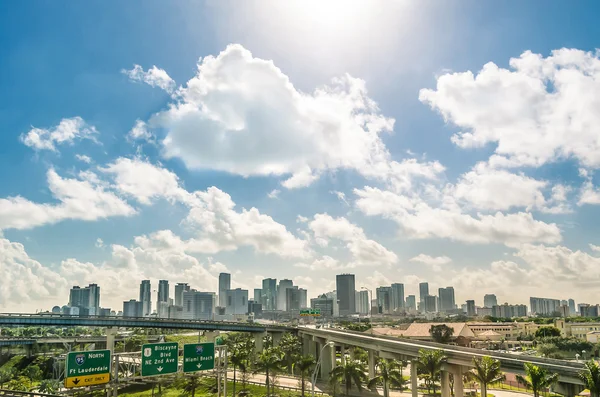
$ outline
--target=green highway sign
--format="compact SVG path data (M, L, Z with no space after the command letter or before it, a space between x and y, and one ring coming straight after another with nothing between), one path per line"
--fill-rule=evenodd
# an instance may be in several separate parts
M173 342L169 343L162 343L144 344L142 347L142 358L141 375L144 377L176 373L178 369L178 355L179 351L177 342Z
M300 310L300 316L321 316L321 314L320 309L302 309L304 310Z
M214 369L215 351L214 343L208 342L209 343L185 344L183 350L183 371L184 373L201 371Z
M100 384L108 383L110 379L111 357L110 350L94 350L96 351L68 352L66 362L65 388L83 387Z

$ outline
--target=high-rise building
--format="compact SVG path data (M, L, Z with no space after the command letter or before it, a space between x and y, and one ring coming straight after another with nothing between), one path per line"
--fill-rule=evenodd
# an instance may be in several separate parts
M286 302L285 307L287 312L294 313L299 312L300 308L300 293L298 287L294 286L294 287L285 289L286 295Z
M339 316L345 316L357 313L356 312L355 301L355 274L342 274L336 276L336 291L339 308Z
M214 311L216 300L215 294L212 292L202 292L191 289L193 290L183 292L183 319L196 320L213 320L214 316Z
M87 288L89 289L89 299L88 306L90 315L100 315L100 287L96 284L89 284Z
M226 299L225 314L231 314L236 315L247 314L248 304L248 290L244 290L240 288L235 289L230 289L226 291Z
M487 294L485 295L484 296L484 307L491 308L494 306L498 305L497 300L497 298L495 294Z
M493 305L492 310L491 316L501 318L527 317L527 305L509 305L507 302L502 305Z
M439 296L439 300L438 311L443 312L447 312L447 311L455 309L455 302L454 287L447 287L445 288L439 288L438 290Z
M576 311L575 301L572 299L568 299L568 303L570 315L573 316L577 314Z
M414 295L408 295L406 299L406 306L407 310L409 310L416 311L417 307L416 306L416 296Z
M472 317L476 315L476 311L475 302L474 300L467 300L466 303L466 315Z
M307 290L303 288L298 288L299 294L299 300L300 308L308 308Z
M377 302L378 312L384 314L391 314L391 303L392 287L385 287L383 286L376 288L376 296Z
M168 280L159 280L159 285L157 299L157 313L158 311L158 305L160 302L167 303L168 305L169 299L169 284Z
M96 284L90 284L86 287L82 288L78 286L73 286L69 295L69 306L78 308L81 315L99 315L100 303L100 287Z
M254 291L253 300L255 304L262 304L262 289L260 288L254 288Z
M123 317L143 317L143 307L142 302L132 299L133 300L123 302Z
M277 280L272 278L267 278L262 281L262 300L263 308L262 306L263 311L272 311L277 309Z
M333 304L333 316L335 317L339 317L340 315L339 304L339 300L337 296L337 292L335 291L330 291L332 292L327 292L325 295L326 297L332 300Z
M421 311L425 311L425 297L430 295L429 294L429 286L427 282L421 282L419 285L419 293L420 297L419 302L421 306Z
M227 307L227 291L231 289L231 275L228 273L220 273L219 276L218 300L219 302L218 307Z
M183 306L183 292L191 290L188 284L186 283L177 283L175 287L175 291L174 304L176 306Z
M530 309L532 314L535 315L542 316L553 315L559 312L560 300L556 299L530 297Z
M249 300L248 303L248 312L249 314L253 314L255 318L260 318L262 315L262 305L259 303L253 300Z
M434 313L438 311L436 305L437 307L437 303L438 297L436 296L428 295L424 297L424 300L423 305L424 303L423 311L425 312Z
M404 284L398 283L393 283L391 286L391 312L398 313L404 310L405 303Z
M359 290L361 291L356 291L356 301L355 306L358 313L364 315L369 314L369 292L366 290Z
M150 280L143 280L140 285L139 301L142 302L142 314L144 317L152 315L151 291L151 287Z
M293 281L288 279L281 279L278 286L277 293L277 310L283 311L287 311L286 303L287 301L286 296L286 289L293 288Z
M331 298L326 296L326 294L323 294L318 297L310 300L312 309L316 309L320 310L321 316L325 318L331 318L334 314L334 300Z

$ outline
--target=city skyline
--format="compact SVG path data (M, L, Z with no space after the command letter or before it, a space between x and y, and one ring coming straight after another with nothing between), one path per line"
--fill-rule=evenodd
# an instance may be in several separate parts
M140 299L139 280L150 280L153 290L144 310L157 310L158 281L185 282L198 291L215 291L221 271L232 274L231 288L255 290L267 277L309 287L308 298L337 289L336 274L355 273L357 289L405 284L405 293L421 301L418 284L427 281L431 296L452 285L456 305L494 292L499 302L529 304L530 297L545 297L550 286L556 299L600 302L600 238L600 145L598 138L600 91L600 53L596 52L600 24L570 22L594 15L593 5L563 3L543 8L533 2L403 2L367 1L326 8L319 2L248 2L234 5L223 2L185 2L176 8L165 2L125 4L120 2L35 5L9 2L0 17L1 70L3 95L0 99L0 312L31 312L65 300L65 293L74 285L99 284L105 306L118 307L126 300ZM108 20L120 29L97 30L97 20ZM274 286L268 286L269 300L275 301Z

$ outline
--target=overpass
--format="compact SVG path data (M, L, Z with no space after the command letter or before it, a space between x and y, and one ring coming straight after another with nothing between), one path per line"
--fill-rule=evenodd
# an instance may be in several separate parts
M356 332L331 329L316 329L300 327L297 332L303 341L303 354L313 354L316 358L323 352L321 360L321 377L325 379L336 364L335 355L339 349L344 360L346 347L361 347L369 352L369 377L374 376L375 353L384 358L403 359L411 361L411 377L413 397L417 397L417 377L415 361L418 357L420 350L442 350L447 358L447 362L442 371L442 397L450 397L449 378L448 373L454 374L455 384L455 397L463 397L463 389L462 378L462 374L473 367L473 359L478 357L489 356L500 361L502 369L507 372L524 374L524 363L528 362L548 369L551 373L559 373L559 382L555 391L570 397L576 395L584 389L582 382L577 375L585 367L582 363L553 359L516 355L436 343L389 337L377 336ZM327 342L334 342L335 348L328 347Z
M107 342L107 336L73 337L59 337L51 336L49 337L33 337L29 338L17 337L0 337L0 346L28 345L39 344L78 344L99 343L103 343ZM115 335L115 342L127 340L130 337L121 335ZM158 341L161 336L153 335L145 335L149 341Z
M117 328L154 328L190 330L219 331L260 333L267 332L284 332L290 328L280 326L250 323L220 321L198 320L169 319L150 317L128 317L106 316L75 316L59 314L0 314L0 326L63 326L76 327L74 326Z

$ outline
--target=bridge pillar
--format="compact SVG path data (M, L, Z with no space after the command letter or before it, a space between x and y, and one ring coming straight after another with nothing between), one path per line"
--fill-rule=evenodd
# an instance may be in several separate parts
M309 336L307 339L308 353L308 354L313 356L315 359L316 360L318 359L317 354L317 344L314 340L314 339Z
M454 397L464 397L464 389L463 374L463 370L462 366L458 365L448 365L448 370L452 373L454 380Z
M215 343L216 339L219 334L219 331L204 331L203 335L206 339L207 342L210 342Z
M575 397L584 390L584 387L581 385L563 382L557 382L553 387L553 391L559 394L561 394L567 397Z
M375 351L373 350L369 350L368 353L368 371L369 377L370 379L374 377L375 377Z
M274 347L278 346L282 338L282 333L278 332L272 332L274 333L270 333L273 343L273 347Z
M340 345L340 363L342 366L345 365L346 351L345 345Z
M441 373L441 397L450 397L450 391L449 372L446 370L442 370Z
M26 356L27 358L31 358L32 357L33 347L31 344L27 344L29 345L25 345L26 351Z
M255 344L254 349L257 354L263 351L264 347L264 338L267 334L267 332L261 332L263 333L258 333L254 334L255 336Z
M323 350L320 369L321 380L325 381L329 381L330 372L334 369L335 353L335 347L324 346Z
M418 360L416 359L412 359L410 364L411 380L411 387L412 397L418 397L418 376L417 372Z

